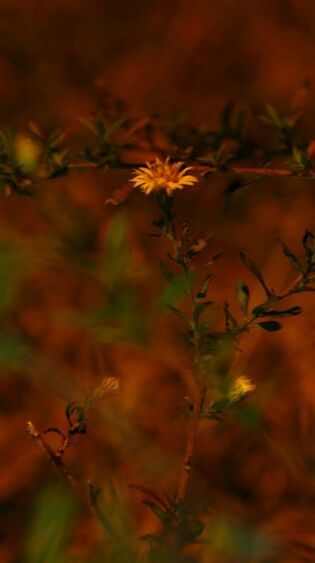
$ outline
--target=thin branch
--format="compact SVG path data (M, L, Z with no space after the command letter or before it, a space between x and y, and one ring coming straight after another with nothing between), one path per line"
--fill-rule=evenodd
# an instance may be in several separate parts
M33 439L37 442L39 446L45 453L48 458L53 464L56 468L67 480L71 486L84 502L87 502L87 498L74 478L69 472L62 459L62 453L52 451L52 449L32 422L28 420L26 427L27 431Z
M185 500L193 466L193 458L194 454L198 427L200 419L200 414L202 411L206 394L206 387L202 387L193 406L193 411L189 421L186 445L183 463L179 478L175 502L178 504L183 503Z
M308 179L315 179L315 171L310 169L307 173L303 172L298 173L292 170L284 168L277 169L256 167L251 167L233 166L229 165L222 167L218 166L214 166L208 165L210 166L193 166L203 177L209 174L218 173L218 172L225 173L230 173L238 175L250 175L272 177L290 177Z

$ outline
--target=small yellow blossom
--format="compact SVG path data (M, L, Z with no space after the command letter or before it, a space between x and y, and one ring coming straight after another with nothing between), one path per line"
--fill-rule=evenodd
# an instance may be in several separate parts
M109 376L103 379L100 385L96 388L90 393L88 398L89 402L91 402L102 397L103 395L110 394L115 394L119 393L120 382L118 378Z
M168 196L172 195L173 191L177 189L181 189L192 185L199 180L192 174L187 174L193 167L187 167L183 168L184 162L170 163L168 157L163 161L158 158L153 162L145 164L147 165L134 170L134 176L131 180L135 187L139 187L148 196L152 191L165 190Z
M251 393L256 389L256 385L246 376L244 375L237 378L233 383L229 395L232 400L236 402L241 400Z
M26 173L31 173L35 171L37 167L39 159L40 153L39 147L31 138L24 135L17 135L14 146L15 152L15 156L18 166Z

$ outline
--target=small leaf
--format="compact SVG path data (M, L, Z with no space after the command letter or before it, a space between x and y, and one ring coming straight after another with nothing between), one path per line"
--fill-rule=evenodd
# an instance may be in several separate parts
M211 405L208 412L210 414L221 412L227 409L230 405L230 398L227 396L218 400L211 404Z
M262 304L257 306L252 309L252 313L255 317L264 316L266 309L267 305L266 304Z
M236 289L236 300L241 310L244 315L247 315L248 311L248 307L249 299L250 294L248 286L242 281L241 281L237 284Z
M181 319L186 321L187 322L189 320L187 316L181 311L177 308L169 304L168 306L167 304L167 308L173 313L177 316L181 318Z
M277 111L276 110L270 103L266 103L265 106L267 113L270 117L272 121L277 127L281 127L282 126L282 122Z
M293 147L292 154L293 152L293 157L296 163L301 164L302 164L303 158L303 154L302 150L296 147Z
M198 299L202 299L206 297L208 290L209 285L210 283L213 279L213 274L211 273L204 278L196 295L197 300Z
M295 269L300 272L303 272L303 267L300 263L295 255L290 249L284 242L280 240L281 247L284 254L288 259L294 268Z
M148 487L134 483L129 484L129 488L136 490L150 497L159 504L165 509L165 511L169 510L169 508L167 504L163 498L157 493L152 489Z
M79 403L73 402L67 405L65 409L65 414L71 430L75 433L85 433L87 428L86 421L86 412L84 406Z
M310 250L314 250L314 244L315 240L314 238L314 234L307 230L306 230L303 236L302 240L303 246L306 252L307 252Z
M271 332L280 330L282 327L282 325L277 321L263 321L256 324L264 330L267 331L271 331Z
M141 118L134 123L131 127L125 134L123 138L124 143L131 138L134 134L148 126L152 121L152 116L146 116L142 118ZM126 123L126 120L123 120L121 124L122 125Z
M170 519L170 515L159 507L155 502L146 499L146 500L143 501L144 504L149 507L154 514L164 523L169 523Z
M201 535L204 530L205 526L204 525L201 521L197 520L192 520L194 521L189 521L185 523L181 531L181 534L186 542L193 543L196 539L197 537Z
M271 292L268 288L260 271L256 265L244 252L240 252L240 256L242 260L245 265L255 276L258 280L262 286L268 298L269 296L270 298Z
M97 133L95 125L87 120L84 119L78 116L75 118L83 125L90 130L93 134L97 136Z
M223 252L220 252L213 256L213 257L204 265L208 267L211 266L217 261L223 257Z
M207 240L204 238L199 238L191 247L189 251L189 257L193 257L203 250L206 246L207 244Z
M40 139L42 138L42 133L38 125L33 121L29 120L28 123L28 127L31 132L37 137Z
M282 310L269 310L264 313L263 316L276 316L280 317L291 316L295 316L301 314L302 310L303 309L299 306L294 306L290 308Z

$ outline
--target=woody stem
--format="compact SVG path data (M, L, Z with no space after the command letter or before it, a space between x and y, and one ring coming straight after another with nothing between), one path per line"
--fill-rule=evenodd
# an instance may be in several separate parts
M176 503L179 504L184 502L186 497L192 469L198 428L200 418L200 414L202 410L206 394L206 387L202 386L199 391L193 406L193 411L189 421L186 444L183 463L179 478L176 496Z

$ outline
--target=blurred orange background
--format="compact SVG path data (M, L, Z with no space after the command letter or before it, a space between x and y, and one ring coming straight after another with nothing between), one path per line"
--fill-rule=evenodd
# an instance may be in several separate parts
M102 341L87 329L67 321L75 311L84 314L102 300L102 284L85 269L90 260L100 264L112 219L121 213L127 220L126 246L132 263L126 282L136 286L141 305L137 311L146 331L150 308L162 285L157 262L165 252L149 234L157 212L152 200L136 192L118 209L104 204L107 197L130 176L128 172L117 171L76 173L43 184L35 198L0 197L1 240L17 247L17 254L3 262L3 269L9 268L17 285L9 315L3 319L3 329L20 333L33 350L32 362L1 361L0 436L1 562L33 562L26 547L32 534L37 495L48 485L67 487L25 430L26 420L32 420L38 428L65 427L64 408L68 402L82 399L88 391L100 384L104 376L120 377L121 389L118 396L100 398L90 416L87 436L80 436L65 458L70 470L83 484L89 479L104 488L115 481L130 505L136 536L158 530L158 522L141 503L141 495L127 488L133 481L173 495L183 453L187 422L182 415L187 388L189 361L182 347L180 323L164 312L149 327L149 339L143 344ZM3 130L25 131L30 118L45 128L76 126L76 117L102 110L109 116L158 114L167 117L181 110L193 123L214 126L225 102L232 98L249 107L262 107L266 99L286 110L303 80L314 81L315 29L315 5L305 0L208 1L120 2L109 0L2 1L0 7L0 122ZM257 392L242 413L221 423L201 423L191 496L218 532L212 553L197 547L194 560L209 563L256 561L292 563L315 561L314 488L315 451L314 320L315 302L311 293L291 302L304 306L303 315L286 320L284 330L275 334L257 332L246 337L231 367L231 375L248 374L257 384ZM251 286L253 305L261 298L260 289L241 264L237 253L242 249L258 263L273 287L282 289L293 277L276 240L281 237L299 254L304 229L314 230L314 184L310 179L265 179L228 207L222 198L227 179L218 175L176 196L179 218L189 218L197 231L212 231L211 255L223 250L225 258L217 266L210 298L218 301L218 312L225 298L233 304L235 283L242 278ZM76 556L86 561L101 561L103 535L85 508L78 504L67 541L67 561ZM248 557L224 552L224 536L235 521L272 539L276 552ZM315 97L311 86L310 100L302 126L305 137L312 138L315 127Z

